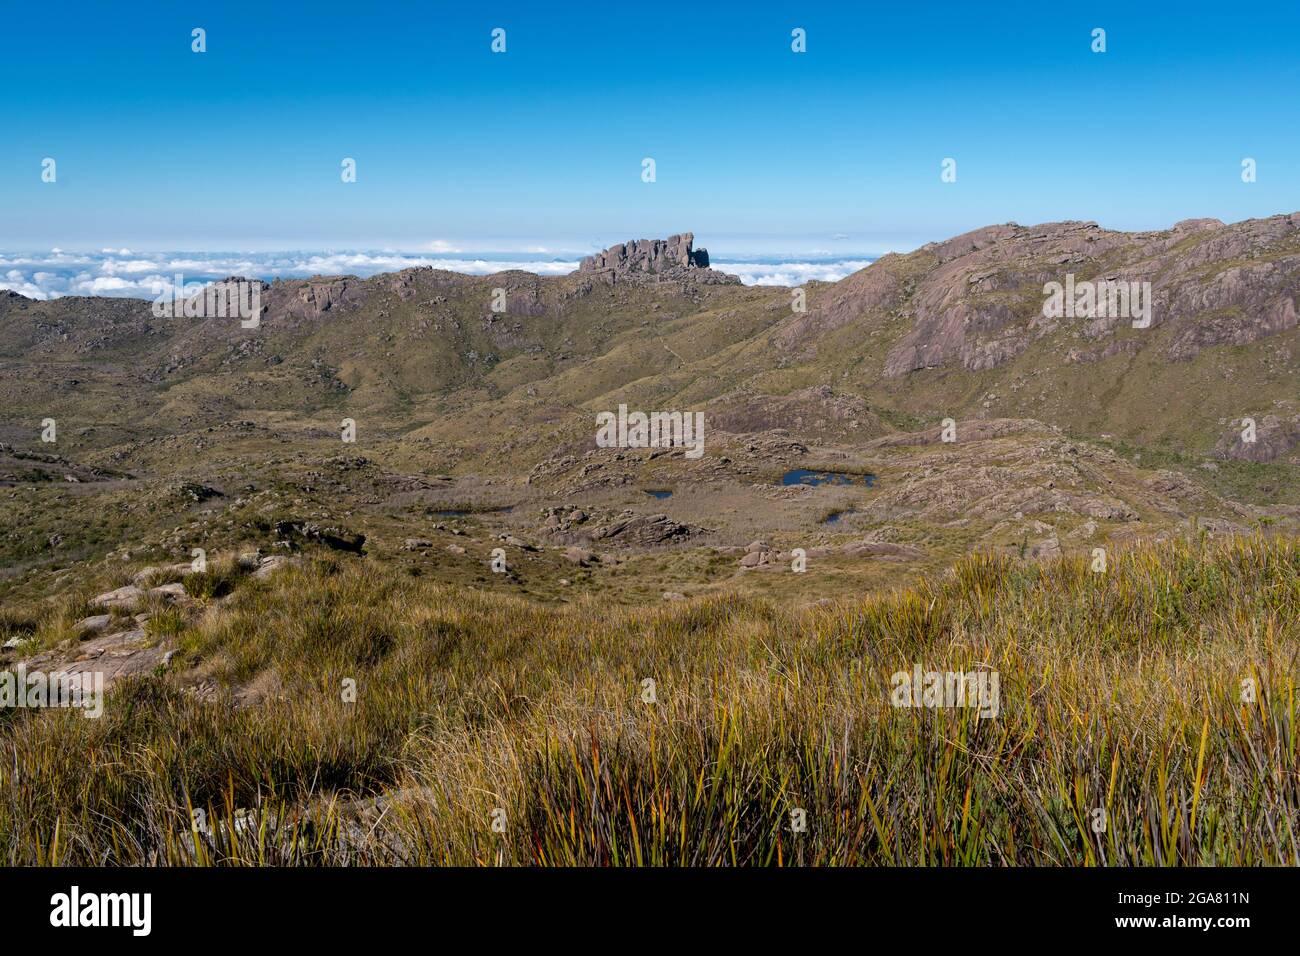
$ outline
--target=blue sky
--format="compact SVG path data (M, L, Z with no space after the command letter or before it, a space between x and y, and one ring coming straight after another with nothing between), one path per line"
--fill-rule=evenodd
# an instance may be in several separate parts
M5 53L0 59L0 249L345 249L582 251L614 241L691 230L715 253L857 254L903 249L993 222L1093 219L1113 228L1159 228L1196 215L1232 220L1300 210L1300 4L732 2L587 4L396 2L78 2L4 5ZM791 53L790 30L806 28L808 53ZM1257 159L1258 182L1241 183L1241 158ZM206 28L208 53L190 52L193 27ZM357 159L358 182L340 182L342 158ZM1090 52L1092 28L1107 29L1107 53ZM507 29L507 53L490 53L494 27ZM957 159L957 183L940 182L940 162ZM40 182L44 157L57 159L57 183ZM642 158L656 159L657 183L641 182Z

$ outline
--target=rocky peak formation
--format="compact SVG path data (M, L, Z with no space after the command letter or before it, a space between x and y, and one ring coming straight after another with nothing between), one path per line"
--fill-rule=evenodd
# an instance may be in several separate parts
M657 280L697 279L703 281L739 283L737 278L710 270L707 249L693 249L694 233L684 233L670 236L666 239L640 239L614 245L603 251L584 258L579 265L578 273L603 273L613 281L619 279L638 279L652 277Z
M1294 329L1299 321L1295 301L1300 291L1300 213L1225 225L1216 219L1188 219L1164 231L1130 233L1104 229L1094 222L1058 222L1026 227L1014 223L990 226L921 248L906 256L888 256L834 285L807 314L794 317L776 336L778 345L797 353L815 346L827 333L870 316L898 315L910 319L909 331L889 346L882 374L889 379L942 368L979 372L1005 365L1056 333L1069 337L1067 364L1085 363L1153 348L1164 362L1189 362L1204 349L1216 346L1242 346ZM1151 332L1142 336L1131 331L1128 317L1107 315L1071 320L1043 316L1044 284L1065 282L1067 274L1082 282L1115 281L1150 284Z

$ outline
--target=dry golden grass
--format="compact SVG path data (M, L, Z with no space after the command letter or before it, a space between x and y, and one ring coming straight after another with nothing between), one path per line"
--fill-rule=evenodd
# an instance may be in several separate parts
M97 721L69 712L0 712L0 861L16 864L87 864L826 865L1175 865L1300 863L1300 746L1297 742L1296 660L1300 647L1300 542L1259 537L1219 544L1175 542L1112 555L1108 572L1095 575L1081 558L1041 566L983 554L967 557L945 577L824 607L793 609L752 597L721 597L628 610L587 601L560 609L409 578L360 560L321 559L266 580L222 579L233 594L190 627L167 621L182 649L169 672L116 686ZM919 663L929 671L997 670L1001 711L991 720L972 710L891 707L890 675ZM185 675L202 671L226 690L211 700L187 691ZM235 707L236 694L256 682L258 703ZM807 830L792 832L794 809L805 810ZM654 680L655 703L643 701L644 680ZM356 680L356 702L344 701L346 680Z

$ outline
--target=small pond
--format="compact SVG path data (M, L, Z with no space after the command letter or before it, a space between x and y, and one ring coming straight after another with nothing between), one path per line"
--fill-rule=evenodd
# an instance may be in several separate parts
M646 489L645 493L652 497L660 500L670 498L673 493L671 490L655 489Z
M805 469L794 469L782 475L781 482L782 486L803 485L819 486L824 484L833 485L855 485L860 484L869 487L873 486L877 477L873 474L852 474L848 473Z

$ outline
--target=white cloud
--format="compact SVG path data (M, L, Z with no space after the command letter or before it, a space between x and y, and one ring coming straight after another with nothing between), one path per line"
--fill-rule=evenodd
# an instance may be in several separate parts
M82 295L113 295L122 296L143 295L151 290L160 277L143 280L130 280L114 276L98 276L92 277L82 273L74 279L70 285L70 293Z
M150 260L139 260L121 261L110 258L101 263L100 270L106 274L154 272L163 267L160 263Z
M0 290L11 290L29 298L43 300L49 298L48 293L38 285L27 280L19 270L9 270L0 281Z
M482 276L513 269L545 276L565 275L578 269L577 258L548 253L542 246L532 246L526 252L489 254L328 251L306 252L204 253L179 252L133 253L120 249L96 253L0 253L0 286L32 298L47 299L67 295L127 296L151 299L175 284L177 275L186 283L212 281L232 276L274 279L346 274L365 277L415 267L426 267ZM739 276L746 285L797 285L812 279L835 281L870 264L868 258L836 259L825 257L774 256L736 261L713 261L714 268Z
M462 251L445 240L432 240L423 247L426 251L438 253L458 253Z
M871 260L863 259L852 260L751 262L711 262L712 267L720 271L739 276L745 285L763 285L796 286L811 280L830 282L837 281L869 265Z

